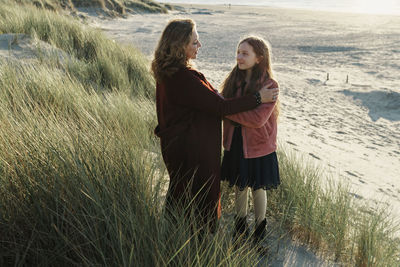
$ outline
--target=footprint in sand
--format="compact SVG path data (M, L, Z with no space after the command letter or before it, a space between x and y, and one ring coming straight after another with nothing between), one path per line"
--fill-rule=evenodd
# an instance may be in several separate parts
M334 136L331 136L328 138L332 139L342 142L344 142L344 139L343 138L339 138Z
M317 79L307 79L308 83L314 85L320 84L321 82L321 80Z
M287 141L285 142L291 145L296 146L298 145L294 143L289 141Z
M363 199L363 197L362 196L355 193L349 192L350 195L357 199Z
M356 177L360 177L358 175L354 174L354 173L349 171L345 171L346 173L350 175Z
M391 194L385 190L381 188L378 188L379 191L383 193L387 196L393 196L393 194Z
M152 33L152 29L151 28L147 28L141 27L139 28L134 32L139 33Z
M385 146L374 141L372 141L373 144L378 146L382 147Z
M317 160L321 160L319 157L312 153L310 153L308 154L314 158L319 159Z

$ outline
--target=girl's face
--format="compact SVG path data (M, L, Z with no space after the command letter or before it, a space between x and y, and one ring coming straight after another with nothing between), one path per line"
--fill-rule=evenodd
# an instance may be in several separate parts
M196 59L199 48L202 46L199 40L198 39L198 34L196 29L195 29L192 34L189 44L186 46L185 51L187 60L194 59Z
M239 45L237 52L236 58L239 70L247 70L251 69L254 65L259 63L259 60L253 49L253 47L246 42L244 42Z

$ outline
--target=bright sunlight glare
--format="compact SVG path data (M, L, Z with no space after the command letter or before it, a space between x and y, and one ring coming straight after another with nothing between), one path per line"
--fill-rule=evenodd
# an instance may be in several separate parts
M352 5L354 9L348 11L353 12L360 13L377 14L392 14L396 8L398 8L399 4L399 0L354 0L354 2Z

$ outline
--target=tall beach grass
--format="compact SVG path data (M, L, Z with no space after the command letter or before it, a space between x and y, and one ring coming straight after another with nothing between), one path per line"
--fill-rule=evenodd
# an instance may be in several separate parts
M269 212L271 216L278 217L278 221L294 237L308 245L325 257L341 263L359 266L395 266L399 264L400 246L398 235L400 229L391 216L389 210L384 206L366 207L355 199L348 185L328 176L312 163L306 161L292 152L281 149L279 153L280 167L282 171L282 184L278 190L269 195L271 204ZM370 241L367 249L364 244L365 237Z
M150 97L154 97L154 91L148 88L154 88L154 82L148 70L144 56L132 47L117 44L113 41L105 37L101 32L83 25L70 17L61 16L52 12L46 12L32 7L20 8L16 9L11 5L2 5L0 8L0 34L5 33L22 33L30 35L50 44L64 51L71 56L73 60L68 61L65 67L69 74L79 79L82 83L91 85L99 90L115 90L127 92L133 95L146 95Z
M235 250L231 242L230 225L221 224L218 233L199 239L196 230L177 214L177 223L163 216L163 199L167 182L166 173L160 154L158 142L153 133L156 122L154 98L154 82L149 72L149 64L136 48L115 43L99 32L81 24L76 20L30 6L20 6L0 5L0 33L23 33L46 42L68 54L67 58L42 58L26 63L0 59L0 266L22 265L35 266L93 265L108 266L252 266L267 264L268 259L258 257L257 252L245 246ZM396 227L383 209L373 211L354 202L345 185L330 183L321 184L322 172L283 148L279 153L282 183L279 188L268 195L268 214L279 234L296 238L326 258L344 265L371 266L395 266L399 264L399 240L395 238ZM231 212L229 191L224 191L224 214ZM271 256L280 252L270 251Z
M8 0L15 2L19 4L32 4L39 8L45 9L53 11L60 11L64 10L75 11L80 8L97 8L103 10L107 14L111 16L119 16L124 15L128 13L139 13L143 12L152 13L166 13L173 7L170 5L164 5L155 1L149 0Z

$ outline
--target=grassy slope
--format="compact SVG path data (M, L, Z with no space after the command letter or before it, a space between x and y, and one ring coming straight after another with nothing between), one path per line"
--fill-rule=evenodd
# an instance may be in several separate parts
M0 265L130 265L155 266L174 265L207 266L211 265L252 266L256 264L255 251L244 248L234 251L226 230L202 241L197 240L180 217L174 225L162 217L161 207L164 169L156 139L152 133L155 124L154 83L148 71L148 63L140 53L132 47L115 44L101 33L83 26L78 21L48 11L2 4L0 8L0 32L25 33L47 42L71 55L69 60L61 61L56 57L42 58L28 64L0 62L0 180ZM345 186L333 184L323 189L319 180L323 175L314 167L281 150L279 154L282 182L280 188L269 195L269 215L275 218L278 232L289 233L328 257L347 264L363 266L394 266L398 264L399 242L393 236L395 229L384 211L366 212L354 203ZM232 211L231 196L224 194L225 212Z
M166 13L172 7L169 5L164 5L151 0L14 0L15 2L20 3L29 4L33 4L38 7L48 9L53 11L65 9L72 10L82 7L92 7L99 8L111 15L123 15L127 13L147 12L156 13Z
M22 8L17 11L13 8L9 6L3 6L0 10L0 16L3 18L0 21L0 33L24 33L35 37L43 41L47 42L64 51L72 56L72 60L66 63L67 73L85 84L89 84L99 90L115 90L127 92L133 95L146 95L150 97L154 97L154 81L151 76L146 65L144 56L132 47L119 45L108 39L100 32L93 29L82 27L78 21L71 20L71 18L60 16L52 12L43 12L34 8Z

